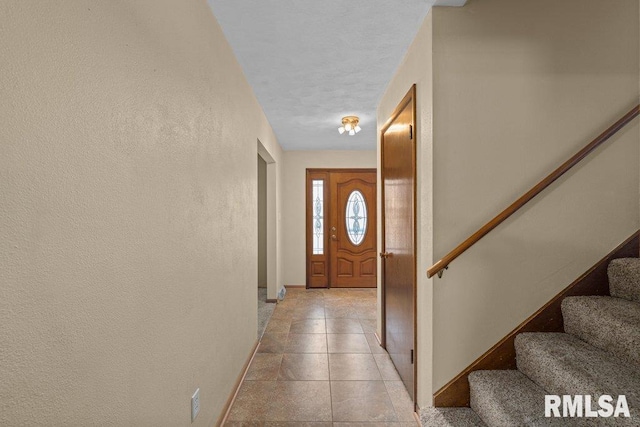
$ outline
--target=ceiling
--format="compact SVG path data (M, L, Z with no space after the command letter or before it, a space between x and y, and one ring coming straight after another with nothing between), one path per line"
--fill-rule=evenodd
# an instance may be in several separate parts
M211 7L238 59L283 149L288 150L376 150L376 107L386 87L400 63L424 18L432 5L462 5L466 0L320 0L208 0ZM340 135L337 130L346 114L360 116L362 131L354 136Z

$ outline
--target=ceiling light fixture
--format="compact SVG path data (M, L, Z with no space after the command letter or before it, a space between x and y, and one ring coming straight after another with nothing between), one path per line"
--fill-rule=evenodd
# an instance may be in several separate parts
M342 134L346 132L351 136L355 135L357 133L361 130L360 126L358 125L359 121L359 117L355 116L346 116L342 118L342 126L338 128L339 133Z

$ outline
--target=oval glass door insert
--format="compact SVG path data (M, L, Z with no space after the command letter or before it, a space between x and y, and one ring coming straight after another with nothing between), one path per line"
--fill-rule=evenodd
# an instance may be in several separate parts
M356 246L361 244L366 234L367 228L367 208L366 203L362 194L359 190L352 191L347 200L345 217L347 233L350 240Z

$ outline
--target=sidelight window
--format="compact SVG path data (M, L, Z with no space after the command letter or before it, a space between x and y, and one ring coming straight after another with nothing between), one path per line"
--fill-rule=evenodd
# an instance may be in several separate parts
M313 255L322 255L324 252L324 194L324 180L312 180L312 223L313 245Z

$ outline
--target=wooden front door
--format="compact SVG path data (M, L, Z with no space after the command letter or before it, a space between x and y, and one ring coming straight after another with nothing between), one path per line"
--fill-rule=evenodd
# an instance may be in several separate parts
M415 85L398 106L387 125L382 129L381 148L382 210L383 214L382 243L382 279L384 344L411 397L415 399L415 310L416 286L415 189L416 170L415 143Z
M307 169L307 287L376 287L377 268L376 255L377 236L376 207L376 169L353 169L349 170L335 169Z
M331 205L330 210L330 231L331 287L376 287L377 256L376 251L376 172L335 172L330 174Z

